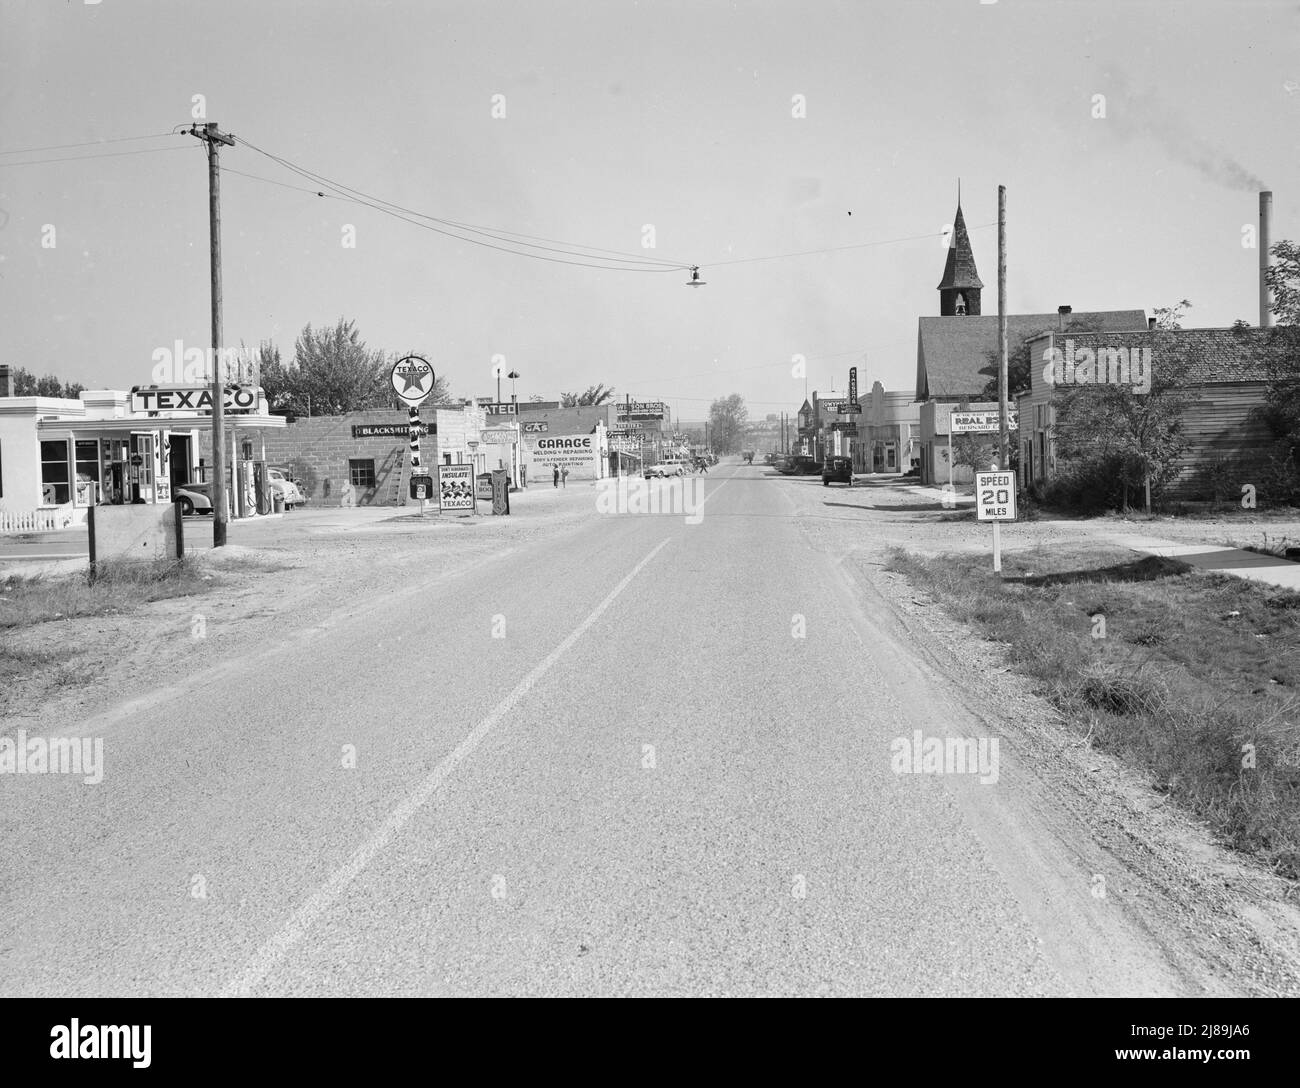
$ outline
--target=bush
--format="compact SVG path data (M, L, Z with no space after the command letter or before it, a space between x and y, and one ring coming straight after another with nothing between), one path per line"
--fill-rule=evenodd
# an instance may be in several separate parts
M1069 463L1059 469L1057 474L1041 489L1041 498L1044 505L1084 514L1095 514L1118 508L1122 505L1124 492L1122 477L1125 460L1122 455L1110 455Z

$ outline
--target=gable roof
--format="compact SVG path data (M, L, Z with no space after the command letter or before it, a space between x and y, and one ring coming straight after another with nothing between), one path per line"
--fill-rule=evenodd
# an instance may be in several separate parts
M1056 333L1054 342L1064 350L1067 336L1076 350L1087 346L1095 353L1112 348L1150 349L1151 367L1176 364L1184 379L1179 385L1189 385L1268 381L1271 375L1271 364L1284 354L1300 352L1300 331L1286 326L1263 328L1247 326L1238 328L1155 330L1138 333ZM1036 369L1031 366L1031 379L1038 385Z
M998 317L994 315L951 317L920 317L918 327L916 399L954 399L977 396L988 383L988 375L979 372L988 365L988 353L998 348ZM1145 310L1076 312L1067 316L1065 332L1092 332L1147 331ZM1007 315L1008 351L1013 352L1026 340L1058 329L1058 313Z

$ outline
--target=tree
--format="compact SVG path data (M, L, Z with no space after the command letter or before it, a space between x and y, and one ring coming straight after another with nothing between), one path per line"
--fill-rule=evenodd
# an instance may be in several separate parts
M1192 308L1190 301L1184 299L1169 307L1162 307L1152 310L1156 320L1155 329L1169 331L1182 329L1182 321L1186 310Z
M1159 333L1179 329L1182 311L1191 305L1184 300L1176 306L1156 310L1158 328L1153 338L1150 386L1148 393L1136 393L1132 385L1103 383L1074 386L1061 391L1056 402L1057 456L1076 472L1088 470L1088 465L1118 465L1118 485L1144 490L1146 511L1150 512L1152 495L1178 473L1178 459L1189 444L1183 432L1183 412L1196 396L1189 377L1198 348L1187 342L1177 344Z
M748 420L748 413L742 397L734 393L727 397L716 400L710 406L708 427L710 448L714 451L723 454L737 452L744 427Z
M590 387L582 394L571 392L561 394L561 407L582 407L599 405L611 399L614 395L614 387L607 387L602 383Z
M314 330L308 324L296 340L294 360L286 366L276 345L262 341L253 360L265 396L272 409L305 416L332 415L368 409L401 409L409 406L396 395L390 380L391 367L401 357L413 354L428 358L425 352L411 351L387 354L382 350L369 350L359 336L354 323L341 320L331 329ZM438 376L426 405L448 403L450 386L445 376Z
M1300 325L1300 244L1282 239L1269 250L1275 259L1265 273L1265 281L1273 296L1272 311L1279 324L1290 326Z
M53 375L46 375L37 379L35 374L22 367L14 367L12 373L14 396L37 396L55 398L76 399L86 387L80 383L65 382Z

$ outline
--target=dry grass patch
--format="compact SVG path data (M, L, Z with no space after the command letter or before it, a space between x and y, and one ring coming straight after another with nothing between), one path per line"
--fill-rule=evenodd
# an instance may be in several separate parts
M1292 880L1300 876L1300 595L1220 574L1204 574L1168 558L1135 559L1130 551L1108 548L1086 550L1047 548L1005 555L1003 576L993 575L988 556L950 556L928 559L895 550L889 563L958 617L1004 645L1016 669L1038 681L1040 691L1094 744L1149 771L1154 785L1204 818L1227 843L1257 856Z

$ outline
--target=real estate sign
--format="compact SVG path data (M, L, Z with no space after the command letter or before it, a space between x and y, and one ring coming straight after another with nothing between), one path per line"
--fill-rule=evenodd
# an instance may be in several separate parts
M1000 431L1000 413L996 411L963 412L955 410L951 414L951 433L995 433ZM1018 412L1013 410L1008 413L1008 426L1010 430L1018 430Z

